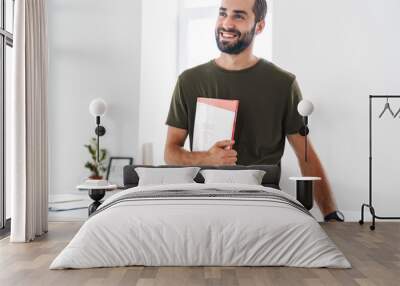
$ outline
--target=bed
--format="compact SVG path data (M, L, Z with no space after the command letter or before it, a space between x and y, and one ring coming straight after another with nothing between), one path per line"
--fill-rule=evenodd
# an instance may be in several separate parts
M136 166L129 166L124 169L124 181L127 189L107 199L84 224L72 240L50 265L50 269L114 267L139 265L150 266L276 266L309 267L350 268L350 264L343 254L330 239L310 213L294 198L279 189L280 166L263 166L266 172L261 185L201 183L201 176L196 176L194 183L137 186L138 177L135 171Z

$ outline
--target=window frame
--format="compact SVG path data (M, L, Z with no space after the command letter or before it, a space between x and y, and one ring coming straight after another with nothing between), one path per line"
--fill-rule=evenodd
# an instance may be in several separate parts
M6 0L0 0L1 10L0 33L0 57L1 61L0 72L0 237L9 232L10 228L10 219L6 219L6 199L5 176L5 142L6 120L5 116L6 94L6 65L7 53L6 55L7 46L13 48L13 42L14 38L12 33L6 30L6 23L7 17L6 4ZM12 0L13 7L12 12L13 13L12 17L14 17L15 0Z
M179 16L178 25L178 42L177 71L178 75L182 72L187 68L188 58L188 52L187 54L188 47L188 43L187 38L188 32L189 22L193 20L204 19L209 19L211 15L215 15L217 17L218 14L219 4L196 7L185 7L185 0L179 0L179 9L178 18ZM218 19L215 17L215 21Z

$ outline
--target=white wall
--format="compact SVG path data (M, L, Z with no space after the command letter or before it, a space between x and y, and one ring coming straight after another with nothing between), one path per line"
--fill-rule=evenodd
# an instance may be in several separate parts
M368 94L400 94L399 68L400 64L400 39L398 35L400 2L395 0L378 1L368 0L349 0L328 1L314 0L302 1L280 0L274 2L274 33L273 46L275 62L297 75L304 96L315 103L316 110L310 119L311 137L328 174L340 208L346 212L348 218L359 219L361 203L368 200ZM386 119L376 122L375 142L374 191L378 215L399 215L398 203L400 200L398 168L400 161L399 141L400 137L400 120ZM290 175L300 173L292 151L288 148L283 161L284 170L282 184L283 188L292 188L294 184L286 179ZM383 107L384 102L379 101L374 111L375 121ZM400 106L400 100L392 103L397 111Z
M95 120L89 113L88 107L91 100L98 97L105 99L109 107L107 113L101 120L107 131L101 142L101 147L107 148L112 156L137 156L140 70L141 1L121 0L117 1L97 0L48 0L48 7L50 64L49 69L49 133L50 155L50 193L69 193L90 173L83 167L90 154L83 147L94 134Z
M152 1L143 1L142 6L143 27L142 34L141 86L140 99L140 106L139 149L141 153L147 144L151 144L153 152L152 156L153 160L147 159L143 162L150 164L164 164L163 154L167 128L165 124L173 91L177 78L177 49L178 19L178 0L154 0ZM143 161L141 158L139 162Z

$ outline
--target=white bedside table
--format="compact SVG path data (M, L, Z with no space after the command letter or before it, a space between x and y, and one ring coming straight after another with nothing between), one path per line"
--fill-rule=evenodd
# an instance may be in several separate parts
M313 185L314 181L318 181L322 179L319 177L289 177L290 180L296 181L296 199L303 204L303 205L307 210L311 210L313 206Z

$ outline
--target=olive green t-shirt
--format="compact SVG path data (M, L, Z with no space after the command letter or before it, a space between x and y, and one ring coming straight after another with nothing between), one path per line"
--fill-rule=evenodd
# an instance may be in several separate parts
M173 95L166 124L170 126L188 130L190 141L190 147L192 151L194 126L197 98L202 97L239 100L239 106L234 137L236 143L233 147L238 153L238 159L237 164L241 165L262 164L279 164L284 151L286 135L297 133L303 124L302 119L297 110L297 106L302 98L301 93L294 75L283 70L264 59L260 59L256 64L248 68L237 71L226 70L218 66L214 60L185 71L178 78Z

